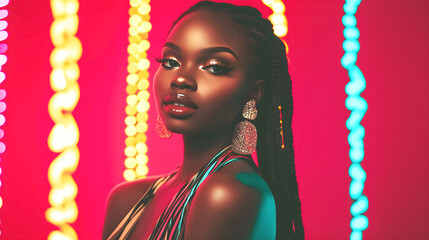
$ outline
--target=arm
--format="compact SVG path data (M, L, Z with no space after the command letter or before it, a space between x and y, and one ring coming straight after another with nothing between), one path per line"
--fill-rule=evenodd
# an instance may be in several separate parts
M271 240L275 239L276 226L275 221L275 205L273 196L266 183L260 176L255 173L221 174L216 173L211 176L201 185L196 194L189 211L187 221L185 232L185 239L204 239L208 240L215 239L248 239Z

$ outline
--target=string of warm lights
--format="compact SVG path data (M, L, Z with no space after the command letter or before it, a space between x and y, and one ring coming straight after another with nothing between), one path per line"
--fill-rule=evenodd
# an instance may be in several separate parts
M280 38L285 37L288 31L288 24L287 19L285 15L285 7L284 3L280 0L262 0L263 3L267 6L272 9L273 13L268 18L271 22L273 24L274 34ZM284 40L282 40L285 45L286 49L286 53L290 52L288 46Z
M6 77L5 73L1 71L4 65L6 64L7 60L5 53L7 50L7 44L3 42L8 38L8 32L5 30L8 24L6 20L4 20L8 15L8 10L2 9L9 4L9 0L0 0L0 15L0 85L4 81ZM6 109L6 104L4 100L6 96L6 90L0 87L0 128L5 124L5 117L3 113ZM4 153L6 149L6 145L3 141L4 133L3 129L0 129L0 154ZM3 200L0 195L0 210L3 205ZM0 166L0 175L2 170ZM1 180L0 182L0 188L1 186ZM1 155L0 158L1 161ZM0 233L1 236L1 230Z
M78 28L78 16L79 2L76 0L51 0L51 7L54 19L50 32L52 42L55 47L50 56L50 63L53 68L50 77L51 88L55 91L54 95L50 99L48 108L50 116L55 124L50 133L48 139L48 145L51 151L56 153L60 153L52 162L48 171L48 179L52 188L49 195L49 202L51 206L46 212L46 219L60 229L49 233L48 239L64 239L77 240L77 234L70 224L74 223L77 219L78 209L75 200L77 193L77 186L72 176L76 169L79 161L79 150L77 146L79 138L79 132L77 124L72 114L80 96L80 89L77 81L80 74L79 67L77 63L82 54L82 46L80 40L75 36Z
M288 24L287 19L285 15L285 7L284 3L280 0L262 0L263 3L267 6L271 8L273 12L268 18L271 22L273 25L274 34L280 38L285 37L288 31ZM282 149L284 149L285 145L284 145L282 121L281 106L278 106L280 114L280 133L282 137ZM289 49L287 43L282 39L286 49L286 54L288 53Z
M345 41L343 43L343 48L345 53L341 60L342 66L348 70L350 81L346 86L345 90L348 95L346 102L346 108L351 111L350 116L346 122L346 126L350 132L348 136L348 140L350 147L349 156L351 161L351 165L349 169L349 174L351 178L350 191L350 196L354 201L350 209L352 216L350 226L352 231L350 237L351 240L361 240L363 231L368 227L368 221L367 217L363 215L368 209L368 198L363 194L364 184L367 175L360 164L364 157L364 145L363 140L365 133L365 129L360 123L367 110L367 102L360 95L366 86L366 82L362 72L356 65L357 55L360 49L360 45L358 39L360 35L359 31L356 27L356 22L355 14L359 5L362 0L346 0L343 8L345 13L341 21L345 27L344 32Z
M148 33L151 29L150 16L150 9L149 0L130 0L129 36L128 57L128 67L127 86L126 90L128 94L127 99L127 106L125 110L127 115L125 119L126 127L125 132L127 136L125 141L126 145L125 152L126 157L125 164L126 169L123 174L126 181L131 181L143 177L148 173L147 160L148 162L146 141L147 139L146 132L148 128L147 124L149 105L149 93L148 91L149 83L148 79L149 75L148 69L150 64L147 58L147 51L150 46L148 39Z

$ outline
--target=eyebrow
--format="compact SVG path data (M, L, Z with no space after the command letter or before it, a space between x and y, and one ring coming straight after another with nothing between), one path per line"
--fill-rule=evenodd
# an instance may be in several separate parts
M201 54L209 54L214 53L225 52L229 53L235 57L238 61L238 58L234 52L230 48L226 47L209 47L211 48L207 48L200 51ZM167 42L163 45L166 47L170 48L179 52L181 52L181 48L177 45L171 42Z

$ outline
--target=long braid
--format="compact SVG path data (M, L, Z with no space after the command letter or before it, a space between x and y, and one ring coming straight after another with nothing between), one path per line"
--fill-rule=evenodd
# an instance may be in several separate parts
M283 42L276 37L274 43L276 44L274 54L279 62L276 64L278 68L277 73L279 77L279 85L277 95L280 101L279 105L283 111L281 112L282 116L283 134L285 146L283 151L280 151L285 155L278 160L288 159L285 171L288 174L284 175L287 181L279 181L283 184L282 188L288 188L289 197L288 201L295 207L291 209L291 214L292 226L295 230L296 238L299 239L303 238L304 236L300 207L301 207L299 198L296 178L294 157L293 140L291 125L293 109L292 88L287 66L287 60ZM283 49L280 52L279 49Z
M209 1L201 1L184 12L173 24L172 28L184 17L189 14L201 10L221 13L231 17L240 32L248 37L247 46L260 61L257 63L259 78L265 79L265 86L264 95L258 106L259 113L255 122L258 132L257 153L261 174L273 193L276 202L277 228L276 239L304 239L304 232L301 214L301 205L299 197L295 169L292 129L291 125L293 109L292 89L284 43L273 33L273 26L269 20L262 18L261 14L257 9L247 6L240 6L224 3L217 3ZM277 107L281 105L281 113ZM283 139L280 133L283 129ZM282 118L282 125L279 124ZM281 147L284 142L284 148Z
M270 109L265 113L260 114L266 118L259 118L260 122L257 123L259 131L258 152L258 157L262 174L269 185L275 197L278 216L277 219L277 233L278 239L303 239L304 235L298 193L295 170L293 144L293 138L291 129L291 125L293 106L290 77L288 73L287 60L285 53L284 45L280 39L272 35L269 42L272 55L271 81L271 85L266 94L273 94L267 98L265 102L261 102L261 110ZM282 142L280 131L280 113L277 106L281 106L284 149L281 148Z

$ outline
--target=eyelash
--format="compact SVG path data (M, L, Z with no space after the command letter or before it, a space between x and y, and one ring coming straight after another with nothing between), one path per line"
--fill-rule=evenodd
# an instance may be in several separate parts
M225 75L233 69L234 68L229 68L219 64L212 64L202 67L203 70L205 70L214 75L220 76ZM217 72L211 71L206 70L210 68L214 68L216 67L221 69Z
M173 59L163 58L156 58L156 61L161 64L164 68L169 69L175 68L173 67L168 66L165 64L169 61L173 61L179 64L180 67L180 63Z
M210 64L203 67L201 68L204 70L214 75L219 76L225 75L233 69L233 68L226 67L220 64ZM156 61L161 64L164 68L169 69L170 69L181 66L180 65L180 63L174 59L164 58L156 58ZM178 64L178 66L172 66L168 66L165 64L169 62L170 60L171 61L174 62ZM221 68L217 70L219 71L209 71L210 68ZM170 63L170 65L171 65L171 62Z

